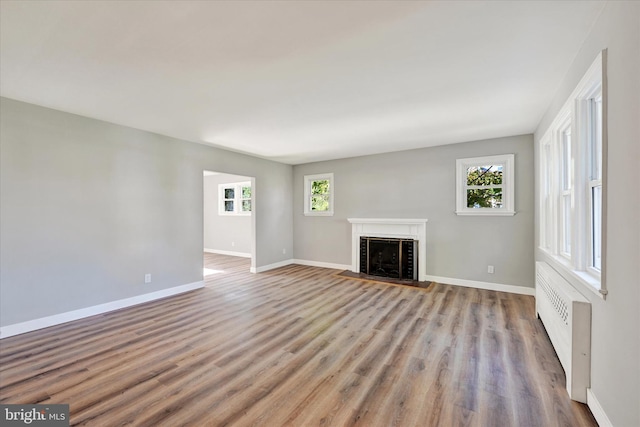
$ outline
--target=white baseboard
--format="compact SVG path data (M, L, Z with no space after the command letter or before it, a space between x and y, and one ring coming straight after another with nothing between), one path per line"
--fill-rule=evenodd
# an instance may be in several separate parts
M238 252L232 251L221 250L205 248L202 250L206 253L211 253L225 255L240 257L247 258L251 258L251 253Z
M350 270L352 266L347 265L331 263L316 261L296 259L289 259L283 261L255 268L250 269L251 273L258 273L293 264L297 264L301 265L310 266L333 269L346 270Z
M191 283L136 296L76 310L36 319L20 323L0 327L0 339L33 331L108 312L163 298L197 289L204 287L204 281L199 281Z
M535 296L535 288L530 288L519 286L469 280L427 275L423 275L420 280L439 282L440 283L490 290ZM352 270L352 265L347 265L299 259L289 259L283 261L255 268L251 268L251 273L258 273L293 264L343 270Z
M286 260L267 265L258 267L251 267L250 270L251 273L259 273L263 272L277 268L289 265L294 263L294 259L289 259L287 260Z
M535 288L531 288L520 286L470 280L427 275L425 276L426 280L444 284L448 284L452 285L497 291L534 296L535 294Z
M597 422L600 427L613 427L613 425L607 416L604 410L590 388L587 388L587 404Z
M346 270L351 270L352 265L347 265L332 263L323 262L307 260L295 259L294 258L293 263L302 265L318 267L333 269Z

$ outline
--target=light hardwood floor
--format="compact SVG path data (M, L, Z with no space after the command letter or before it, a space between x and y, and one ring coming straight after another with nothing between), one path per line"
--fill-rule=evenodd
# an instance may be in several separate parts
M248 273L249 260L205 253L205 266L217 272L207 276L204 289L0 341L0 403L69 403L71 411L71 425L202 426L344 426L597 426L587 407L570 400L564 388L565 377L542 326L535 316L533 297L438 284L419 289L338 277L335 270L293 265L255 275Z

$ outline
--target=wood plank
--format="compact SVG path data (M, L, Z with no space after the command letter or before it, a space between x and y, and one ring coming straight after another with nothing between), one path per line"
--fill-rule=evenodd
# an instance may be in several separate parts
M432 283L426 290L338 276L335 270L293 265L258 274L249 274L249 259L205 253L205 266L216 272L205 277L205 288L176 296L2 340L0 344L0 403L69 403L71 410L71 425L137 425L338 426L349 425L376 426L597 426L587 407L570 400L564 388L564 374L540 321L536 318L533 297Z

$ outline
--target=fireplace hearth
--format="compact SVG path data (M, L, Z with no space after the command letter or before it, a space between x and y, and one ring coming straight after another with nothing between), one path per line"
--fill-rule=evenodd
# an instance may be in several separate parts
M372 276L392 278L403 280L418 280L418 267L417 263L418 257L418 242L412 239L372 237L362 236L360 239L360 272Z

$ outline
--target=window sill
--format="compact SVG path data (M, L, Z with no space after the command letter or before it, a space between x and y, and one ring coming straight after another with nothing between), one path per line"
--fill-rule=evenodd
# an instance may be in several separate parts
M515 211L501 210L499 211L490 209L488 210L472 209L474 210L469 210L455 211L456 214L460 216L513 216L517 213Z
M601 293L601 280L593 275L585 271L574 270L567 260L560 256L557 256L550 253L545 249L539 248L545 259L543 259L547 262L560 273L579 291L586 289L590 292L596 295L602 299L606 299L606 294Z
M307 216L332 216L335 214L331 211L322 211L320 212L304 212L304 215Z

